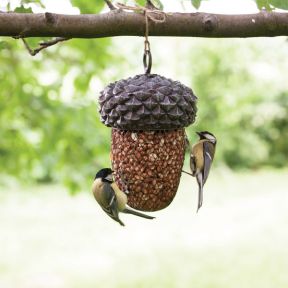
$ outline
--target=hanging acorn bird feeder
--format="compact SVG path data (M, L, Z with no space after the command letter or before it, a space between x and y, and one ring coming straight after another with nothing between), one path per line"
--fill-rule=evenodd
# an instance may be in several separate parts
M109 84L101 93L99 99L101 121L107 126L112 128L111 159L115 180L120 189L127 192L128 205L135 209L145 211L156 211L167 207L172 201L177 191L180 180L186 145L186 136L184 128L192 124L195 120L197 110L196 105L197 98L191 89L177 81L172 80L156 74L150 74L152 60L149 43L146 36L143 61L146 73Z

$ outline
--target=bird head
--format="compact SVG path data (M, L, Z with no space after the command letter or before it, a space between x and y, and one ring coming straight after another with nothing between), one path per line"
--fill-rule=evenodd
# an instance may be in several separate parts
M217 140L215 136L211 133L207 131L202 131L200 132L195 132L199 135L200 139L201 140L205 139L209 141L214 144L216 144Z
M108 182L113 182L113 173L114 171L112 169L108 168L104 168L100 170L96 173L95 178L96 179L100 178L103 180L101 181Z

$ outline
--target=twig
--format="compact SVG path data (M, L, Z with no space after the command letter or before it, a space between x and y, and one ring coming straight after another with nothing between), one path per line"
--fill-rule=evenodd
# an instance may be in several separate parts
M111 11L112 10L116 10L117 8L112 4L110 0L104 0Z
M40 46L38 48L34 49L31 48L25 39L26 38L21 37L22 41L23 41L24 45L31 56L35 56L37 54L42 50L54 45L60 42L62 42L70 39L72 38L56 37L56 38L51 40L45 41L39 43Z

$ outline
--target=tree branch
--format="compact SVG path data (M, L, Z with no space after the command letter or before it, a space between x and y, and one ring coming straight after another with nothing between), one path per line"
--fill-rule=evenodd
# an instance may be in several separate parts
M0 36L27 37L45 37L43 36L70 38L94 38L120 36L143 36L145 28L145 17L140 13L127 12L119 9L107 13L99 14L66 15L49 13L42 14L0 13ZM226 38L231 37L261 37L288 36L288 13L280 13L263 11L257 14L237 15L228 15L201 13L168 13L164 23L154 23L149 20L149 36L156 36L204 37Z
M23 42L25 47L31 56L33 56L37 55L40 51L56 44L60 42L66 41L70 39L69 38L57 37L57 38L46 41L41 42L39 43L39 47L35 49L32 49L28 44L25 39L25 38L20 37L20 40L21 38ZM18 38L16 37L15 37L16 39Z

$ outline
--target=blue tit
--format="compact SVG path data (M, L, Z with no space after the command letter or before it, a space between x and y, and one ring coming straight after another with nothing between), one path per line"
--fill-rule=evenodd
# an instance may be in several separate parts
M196 132L200 137L199 141L192 146L190 157L190 165L192 176L196 177L199 188L198 191L198 206L197 213L202 205L203 201L203 187L208 177L212 162L214 158L217 140L215 136L211 133L207 131L203 131L201 132Z
M127 195L122 191L119 188L113 180L113 171L109 168L104 168L97 172L92 187L94 197L103 210L104 210L109 217L118 222L121 226L125 226L123 222L119 219L119 212L131 214L148 219L153 219L156 217L149 216L134 210L133 210L127 206Z

